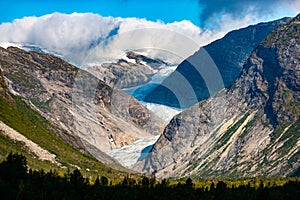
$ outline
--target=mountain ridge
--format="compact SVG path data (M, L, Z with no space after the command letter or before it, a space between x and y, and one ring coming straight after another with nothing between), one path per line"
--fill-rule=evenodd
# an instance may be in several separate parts
M27 52L12 46L7 49L1 49L0 65L11 91L24 98L31 107L60 129L58 133L63 140L79 150L88 152L104 163L113 163L116 161L104 153L105 151L118 148L131 143L140 138L149 137L159 133L164 123L135 99L119 91L115 90L91 74L74 66L67 63L61 59L50 55L34 52Z
M81 169L84 176L96 178L100 173L114 179L118 179L125 176L131 172L117 164L112 164L107 166L97 160L88 152L76 149L67 143L59 136L60 128L51 123L42 116L29 104L27 100L10 92L5 82L2 83L0 88L0 92L3 87L6 91L6 95L0 94L0 142L0 159L3 160L10 152L20 153L26 157L28 162L27 164L30 169L35 170L41 170L47 172L50 170L55 170L58 174L62 175L69 170ZM0 80L4 80L1 68L0 70Z
M299 49L300 42L299 37L300 31L299 15L269 35L252 53L244 65L242 73L230 88L221 90L208 99L204 100L179 114L172 119L165 129L163 134L156 143L148 157L144 160L136 164L135 168L145 172L154 172L159 177L173 177L178 178L186 176L199 177L222 177L273 176L288 176L294 174L300 167L299 111L300 105L299 81L300 77L300 54ZM277 39L291 38L281 42Z
M199 49L199 50L179 64L176 70L161 84L146 95L143 100L149 102L168 105L173 107L182 108L187 108L202 100L207 98L222 88L229 88L240 74L242 66L251 53L259 44L266 37L275 29L289 20L289 18L284 18L282 19L253 25L227 33L224 37L209 44ZM181 79L180 84L176 83Z

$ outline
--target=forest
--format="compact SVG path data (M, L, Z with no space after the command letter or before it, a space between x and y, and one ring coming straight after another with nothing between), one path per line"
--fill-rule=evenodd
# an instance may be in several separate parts
M1 199L70 199L74 200L79 199L129 199L133 200L146 199L170 199L174 200L179 199L262 199L283 199L296 200L300 199L300 178L294 177L286 178L282 177L274 178L246 178L242 180L210 179L193 180L190 178L183 180L157 180L154 176L150 177L142 175L139 179L131 178L130 175L124 177L121 181L115 182L104 176L99 172L99 177L95 180L90 180L82 175L80 170L76 169L72 172L68 172L62 176L54 171L45 172L42 170L39 171L28 169L26 157L19 154L10 153L0 165L0 187Z

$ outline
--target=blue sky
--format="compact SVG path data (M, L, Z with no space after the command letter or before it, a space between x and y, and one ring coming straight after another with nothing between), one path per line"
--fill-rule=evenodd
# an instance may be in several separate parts
M7 22L11 22L17 18L22 18L25 16L40 16L55 12L59 12L69 14L75 12L83 13L88 12L99 14L103 16L145 18L152 21L160 20L166 23L184 20L189 20L198 26L203 27L205 26L210 27L214 26L213 21L217 18L221 18L225 14L229 14L235 19L242 19L246 15L252 15L258 17L255 22L260 21L272 20L287 16L295 16L300 10L300 0L153 0L149 1L137 0L25 0L0 0L0 6L1 10L0 17L0 23Z
M0 3L1 10L0 17L0 23L6 22L10 22L17 18L21 18L25 16L40 16L55 12L69 13L76 12L90 12L97 13L103 16L126 17L130 17L145 18L152 21L160 20L167 23L187 19L191 21L195 24L199 24L199 4L197 0L153 0L149 1L133 0L61 0L1 0Z

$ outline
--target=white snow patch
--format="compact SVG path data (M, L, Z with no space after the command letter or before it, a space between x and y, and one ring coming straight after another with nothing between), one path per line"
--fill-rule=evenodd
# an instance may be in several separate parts
M126 53L124 53L124 55L120 58L124 60L125 60L130 63L136 63L136 60L135 59L131 59L127 57Z
M159 70L154 70L152 67L147 64L148 63L144 61L140 61L141 64L146 66L155 73L159 72L157 71Z

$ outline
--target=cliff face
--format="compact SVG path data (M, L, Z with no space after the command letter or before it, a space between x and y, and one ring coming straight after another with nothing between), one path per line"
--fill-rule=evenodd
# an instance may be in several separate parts
M7 86L6 86L4 77L3 76L1 68L0 69L0 93L3 97L4 96L7 94L8 90Z
M187 108L202 100L206 99L216 92L221 89L230 87L240 74L244 63L251 53L258 45L263 40L274 30L287 21L287 19L280 20L267 23L262 23L228 33L225 37L210 44L202 48L193 55L182 62L177 68L162 84L158 86L145 97L143 101L168 105L174 107ZM181 79L180 83L177 82Z
M208 99L201 102L188 109L172 119L146 159L137 164L136 168L145 172L157 172L158 177L181 177L190 175L200 177L238 177L263 175L270 176L285 175L283 176L293 175L300 167L300 88L300 15L272 33L255 49L247 60L243 67L242 73L230 88L221 90Z
M111 158L103 153L108 150L119 148L124 145L133 143L136 139L148 137L160 133L163 126L161 120L148 110L135 99L127 95L112 88L89 73L79 69L54 56L35 52L27 52L17 48L10 47L6 49L1 48L0 62L0 66L9 88L14 93L25 99L31 107L39 112L49 121L56 126L60 128L61 131L57 133L62 139L77 149L86 150L100 160L106 162L112 162ZM0 79L0 83L4 82Z

